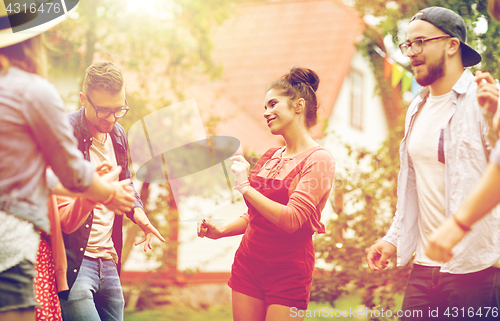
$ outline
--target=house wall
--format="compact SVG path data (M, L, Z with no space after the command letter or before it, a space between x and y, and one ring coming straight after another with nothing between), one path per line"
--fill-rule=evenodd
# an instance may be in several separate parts
M388 136L388 124L381 98L376 91L376 81L369 61L358 52L351 63L351 72L344 80L332 113L329 119L325 137L322 145L331 152L336 162L336 180L333 195L343 187L346 170L352 171L360 168L358 164L348 157L348 150L345 144L358 148L364 148L370 151L377 151ZM353 92L357 94L361 94L362 104L361 121L362 125L359 129L351 123L351 105ZM330 199L340 200L340 204L335 204L342 207L344 213L352 213L359 209L364 204L357 204L355 209L345 196L338 197L334 196ZM352 77L353 73L360 75L361 83L357 84L358 88L354 88ZM353 231L349 229L343 233L343 238L353 236ZM362 168L370 164L360 164ZM323 265L323 261L316 264ZM364 184L361 180L358 184ZM360 99L357 95L355 99Z
M370 65L367 59L358 52L355 55L351 63L351 69L362 75L362 111L362 129L358 129L351 125L351 91L353 90L351 82L351 73L344 80L332 113L329 119L325 138L323 144L333 155L336 160L337 170L340 170L343 166L347 156L346 150L343 146L342 142L347 143L353 146L363 147L373 151L377 150L388 136L388 127L385 114L380 96L376 92L376 82Z

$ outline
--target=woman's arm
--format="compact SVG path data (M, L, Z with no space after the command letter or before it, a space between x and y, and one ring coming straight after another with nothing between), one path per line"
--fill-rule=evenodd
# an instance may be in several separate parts
M317 212L317 207L332 188L334 179L334 163L333 159L329 153L325 151L316 151L308 160L302 171L300 179L291 195L288 203L284 205L269 199L250 186L245 186L238 188L248 202L261 214L274 224L289 233L293 233L309 220L312 215ZM239 156L233 158L235 161L232 168L236 175L239 185L244 183L243 179L247 180L249 165L243 157Z
M98 204L90 200L80 197L76 198L70 197L57 195L57 206L59 213L61 228L64 233L68 234L73 232L79 228L83 224L87 218L89 214L94 208Z
M219 228L211 222L206 220L199 222L197 228L198 236L202 238L205 237L212 239L218 239L224 237L239 235L245 233L248 223L243 217L239 217L234 221L228 224L221 228Z
M500 166L490 161L480 181L466 198L456 213L452 217L447 219L431 236L426 251L426 255L433 260L445 262L449 261L452 257L452 248L461 241L471 226L481 219L500 203Z
M454 215L457 220L466 226L470 227L487 214L496 206L500 203L500 166L490 162L487 167L480 181L468 196Z

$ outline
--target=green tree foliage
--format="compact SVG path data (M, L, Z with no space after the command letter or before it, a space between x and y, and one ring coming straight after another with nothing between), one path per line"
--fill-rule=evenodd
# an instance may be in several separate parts
M381 19L380 23L374 27L368 27L365 34L373 36L373 30L383 38L388 35L392 36L393 42L397 45L405 41L406 29L407 24L413 15L423 8L434 6L438 6L448 8L456 12L461 15L465 22L468 30L467 35L467 43L476 49L482 54L483 60L480 65L475 67L485 71L489 71L496 79L500 79L500 41L498 41L498 35L500 31L500 24L489 15L487 11L487 0L399 0L395 1L379 0L355 0L355 6L359 12L363 15L369 14ZM488 26L486 33L478 34L474 31L480 19L485 19Z
M142 8L139 1L101 0L80 1L75 19L69 19L49 32L49 37L56 45L57 51L51 53L51 65L55 74L72 73L80 80L74 92L79 91L85 69L95 60L110 60L118 64L125 72L131 85L127 87L128 94L137 93L146 101L146 106L134 106L135 110L147 107L146 113L170 104L174 100L185 100L183 89L201 74L207 74L211 77L219 77L222 67L214 62L211 57L212 43L210 39L210 33L214 25L222 23L231 13L233 0L215 0L211 1L193 0L145 1ZM126 129L138 119L127 117L122 124ZM130 10L130 3L136 3L135 10ZM146 7L147 3L152 3L155 7ZM149 12L148 9L154 8L155 12Z

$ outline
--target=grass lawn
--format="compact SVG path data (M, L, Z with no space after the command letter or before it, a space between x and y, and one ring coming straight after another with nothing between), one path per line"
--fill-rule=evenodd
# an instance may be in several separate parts
M207 309L196 309L184 307L164 307L153 310L147 310L135 312L126 310L125 313L124 321L141 321L145 320L150 321L232 321L232 313L231 306L228 305L224 306L214 306ZM328 304L322 303L310 302L306 316L304 320L311 321L328 320L339 319L347 321L352 320L369 320L363 315L359 315L355 316L354 312L350 313L349 311L357 311L358 306L361 306L361 300L359 295L353 294L341 298L337 300L334 309ZM396 297L397 309L401 307L402 296ZM341 316L342 312L345 315Z
M152 310L146 310L138 312L131 312L125 311L124 321L232 321L232 313L231 306L227 305L225 306L216 306L205 309L196 309L184 307L165 307Z
M354 320L370 320L365 315L365 309L361 304L361 299L359 294L351 294L337 299L333 308L328 304L322 303L310 302L308 308L309 312L306 311L306 316L303 320L312 321L317 321L322 320L322 321L338 319L347 321ZM402 295L396 295L396 307L394 311L395 312L401 308L402 300ZM373 311L370 313L377 313L379 312ZM393 319L397 321L397 318ZM362 313L357 313L362 311Z

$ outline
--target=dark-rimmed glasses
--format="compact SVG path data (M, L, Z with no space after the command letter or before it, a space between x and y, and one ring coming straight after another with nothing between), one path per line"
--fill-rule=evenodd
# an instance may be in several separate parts
M129 110L127 102L125 98L125 108L119 108L112 111L105 109L96 108L93 104L88 96L89 95L85 95L87 99L91 106L95 109L97 118L101 119L105 119L109 117L113 113L115 118L121 118L125 116Z
M399 47L402 53L402 54L406 56L409 49L411 48L412 52L415 54L419 54L423 52L423 46L425 42L435 40L447 38L448 38L452 37L449 35L441 35L443 36L431 37L433 38L417 39L416 40L409 42L400 44Z

